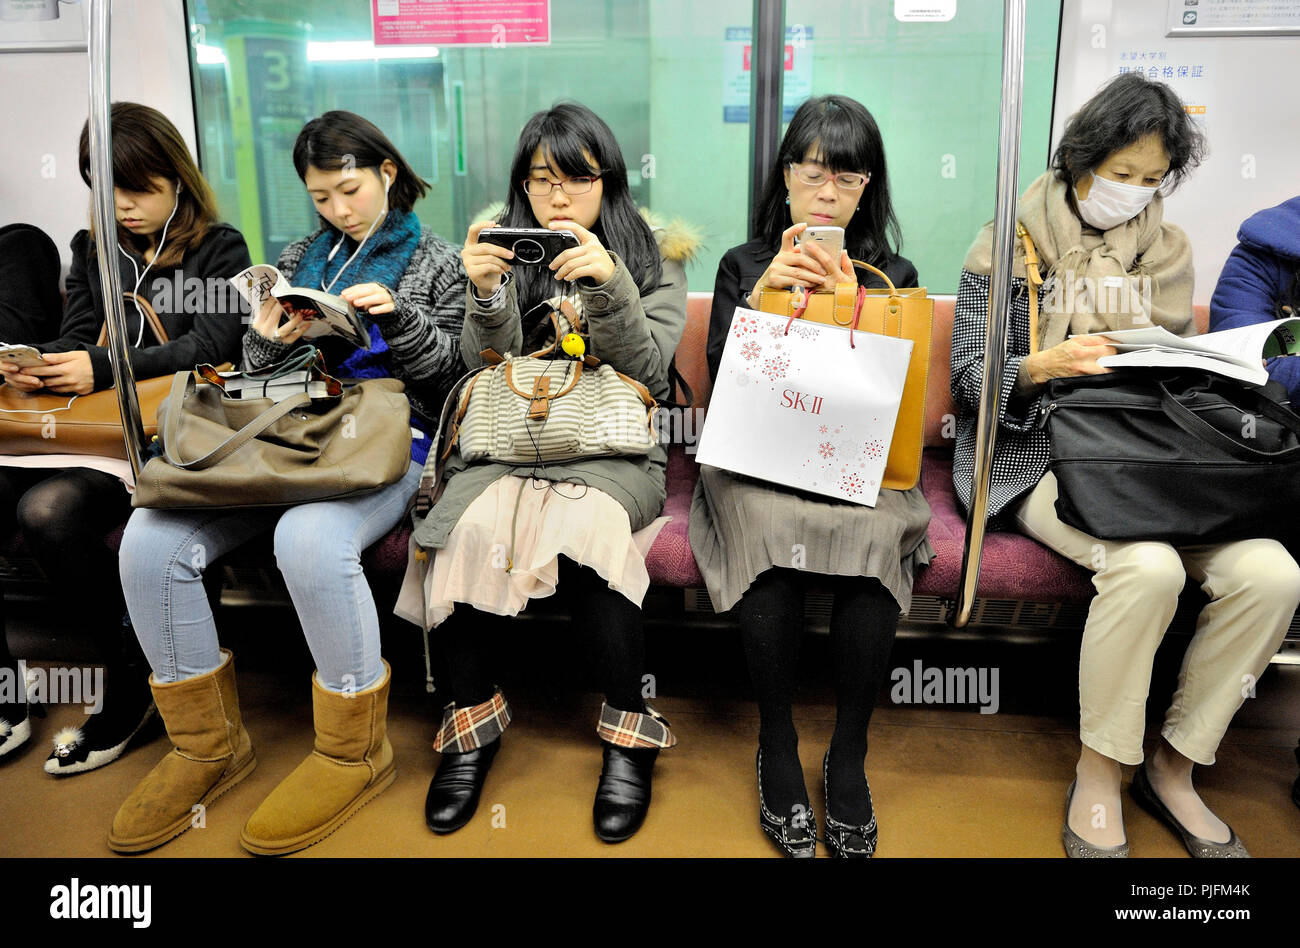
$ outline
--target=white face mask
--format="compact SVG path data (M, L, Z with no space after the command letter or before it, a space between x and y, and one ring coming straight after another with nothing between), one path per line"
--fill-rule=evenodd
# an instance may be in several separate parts
M1155 197L1158 187L1146 188L1113 181L1093 173L1091 189L1086 199L1080 200L1075 192L1076 204L1083 221L1102 231L1107 231L1137 216Z

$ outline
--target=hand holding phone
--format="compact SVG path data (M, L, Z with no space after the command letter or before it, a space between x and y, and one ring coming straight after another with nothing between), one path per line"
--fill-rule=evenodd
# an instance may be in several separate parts
M0 345L0 363L6 363L14 365L20 368L26 368L48 364L41 353L33 347L25 345Z
M807 244L814 244L828 255L831 261L838 262L844 247L844 228L837 226L818 226L808 226L801 234L795 236L795 243L803 250Z

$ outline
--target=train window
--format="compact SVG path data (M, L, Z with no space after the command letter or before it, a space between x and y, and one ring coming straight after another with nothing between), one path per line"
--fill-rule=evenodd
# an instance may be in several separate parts
M690 268L691 289L712 290L716 255L746 239L748 126L743 120L723 121L724 56L753 16L750 0L723 0L703 6L683 0L564 0L513 4L518 8L549 9L550 45L511 41L495 46L374 46L370 4L346 0L279 0L252 5L244 0L207 0L187 4L201 160L227 219L244 231L254 259L273 259L285 244L315 229L315 215L291 164L292 143L306 118L337 108L361 113L379 126L434 189L414 208L423 223L456 244L463 241L468 226L485 208L501 200L518 131L530 114L563 99L581 100L609 123L623 148L633 195L660 216L684 218L701 232L714 256Z
M244 231L255 259L273 259L283 245L315 228L315 216L290 163L291 145L305 119L334 108L353 110L375 121L434 188L415 208L422 222L455 243L484 209L501 199L517 131L530 114L563 98L578 99L605 118L622 144L636 200L664 217L681 217L702 232L706 250L688 272L691 290L711 290L718 256L747 238L750 154L749 73L753 3L745 0L701 4L680 0L535 0L513 6L549 12L549 45L506 38L504 45L374 46L371 4L344 0L280 0L251 5L247 0L206 0L187 4L202 164L229 220ZM889 0L870 3L788 0L786 16L783 105L786 120L807 96L839 91L871 108L881 125L892 172L892 190L909 256L933 292L954 292L966 247L993 211L1001 53L1001 4L995 0L965 0L949 23L900 23ZM1021 181L1030 180L1047 165L1060 7L1056 0L1029 0Z
M933 293L955 293L963 259L976 233L994 216L999 105L1001 91L1002 3L998 0L964 0L956 4L956 16L945 22L899 22L893 2L860 3L848 0L786 0L786 36L798 66L799 43L812 51L807 67L809 95L841 93L863 102L877 120L886 146L892 198L904 237L903 254L916 265L921 279ZM1047 168L1061 6L1057 0L1027 0L1020 172L1020 189Z

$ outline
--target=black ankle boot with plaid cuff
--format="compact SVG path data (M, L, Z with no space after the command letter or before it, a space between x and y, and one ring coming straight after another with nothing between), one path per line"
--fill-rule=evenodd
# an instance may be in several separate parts
M511 720L511 711L502 693L498 688L489 700L477 705L459 708L452 702L445 707L443 721L434 739L433 749L440 752L455 753L464 753L484 747L496 741L508 726Z
M670 729L668 721L647 705L645 713L622 711L614 708L607 703L602 703L600 718L596 732L602 741L623 748L659 749L672 747L678 742Z

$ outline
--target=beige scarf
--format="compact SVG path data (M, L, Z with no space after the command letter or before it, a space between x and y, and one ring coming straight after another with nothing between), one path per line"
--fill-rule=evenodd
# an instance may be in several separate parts
M1190 244L1182 230L1163 221L1163 200L1159 195L1136 217L1104 233L1082 222L1069 203L1066 183L1049 170L1027 187L1018 204L1017 215L1035 243L1042 266L1047 267L1043 312L1039 329L1039 349L1051 348L1069 335L1158 325L1182 337L1195 333L1192 303L1193 275ZM992 222L979 233L963 265L969 272L985 275L991 273ZM1022 242L1017 239L1012 276L1026 278Z

